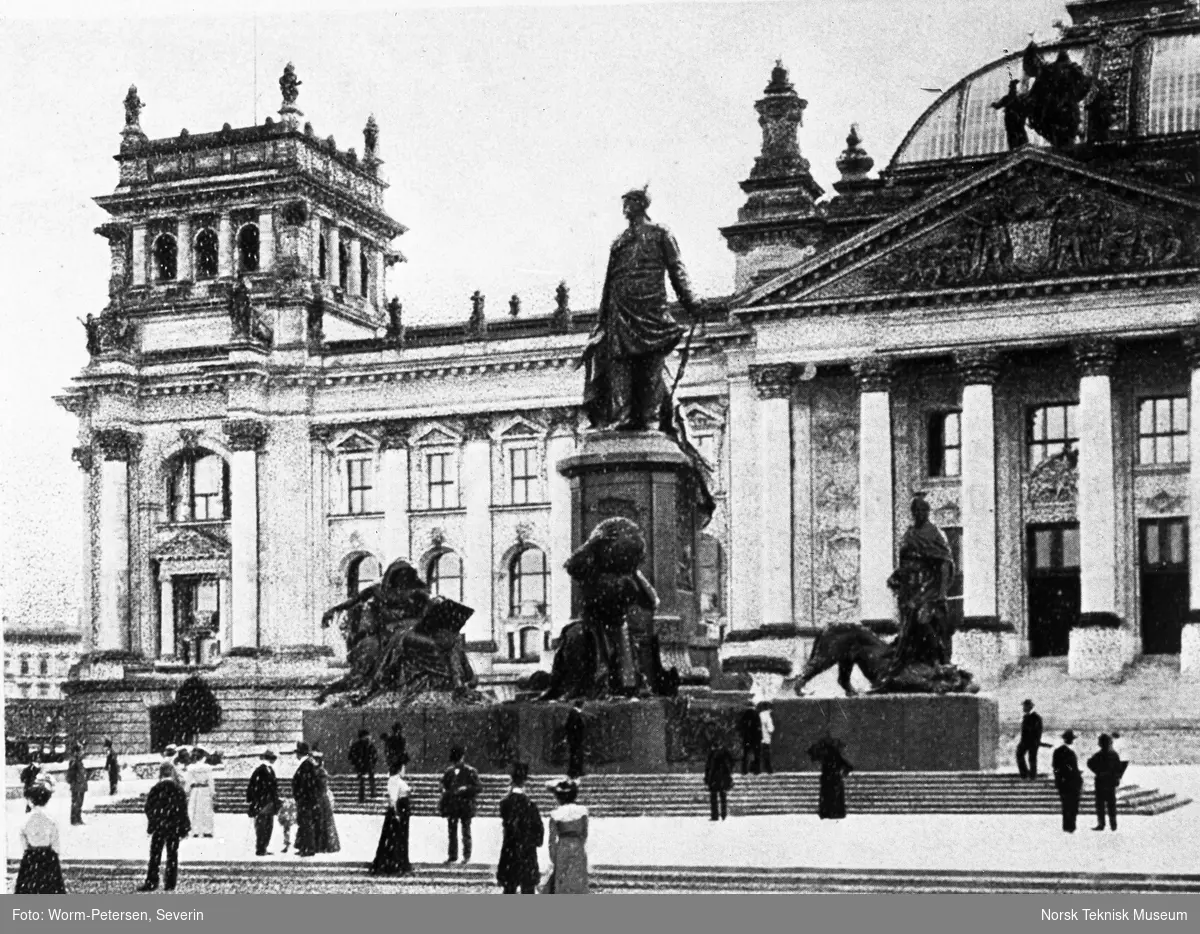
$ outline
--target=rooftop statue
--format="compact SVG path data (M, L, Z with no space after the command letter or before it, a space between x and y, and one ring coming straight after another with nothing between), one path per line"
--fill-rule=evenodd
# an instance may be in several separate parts
M667 430L671 422L671 402L665 379L665 361L685 332L668 311L664 277L668 277L684 310L694 313L697 305L675 239L666 229L650 222L647 215L650 199L645 189L628 191L623 197L623 212L630 225L612 244L599 312L599 320L579 361L586 367L583 407L592 427L634 431Z
M346 641L349 674L322 690L319 701L338 694L343 705L358 706L383 693L391 692L401 704L425 694L440 692L468 700L477 698L472 688L476 680L459 632L475 610L431 593L410 563L399 558L388 567L381 581L366 588L357 595L325 611L321 627L327 627L341 613L340 627Z
M135 127L139 126L140 114L145 105L140 99L135 85L131 85L123 102L125 110L126 120L126 126Z
M297 78L293 62L288 62L279 81L284 106L292 107L298 98L298 89L302 82Z
M1035 82L1024 97L1023 108L1029 126L1056 148L1069 147L1079 137L1081 117L1080 106L1092 88L1092 82L1078 65L1072 62L1066 50L1060 50L1054 62L1049 64L1043 63L1036 44L1032 42L1026 48L1023 58L1023 72Z

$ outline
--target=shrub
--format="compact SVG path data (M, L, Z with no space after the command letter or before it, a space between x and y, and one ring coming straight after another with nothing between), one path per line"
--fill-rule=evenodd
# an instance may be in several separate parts
M221 724L223 713L217 698L204 680L198 676L192 676L182 683L177 692L173 707L173 715L177 730L184 735L188 743L194 743L198 734L210 732Z

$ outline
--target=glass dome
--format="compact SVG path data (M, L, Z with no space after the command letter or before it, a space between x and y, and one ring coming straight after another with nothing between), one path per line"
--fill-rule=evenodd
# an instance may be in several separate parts
M988 65L959 82L936 101L916 123L898 149L892 161L894 165L905 165L923 162L1003 153L1007 148L1003 111L990 106L1007 93L1010 80L1017 78L1022 94L1030 88L1032 80L1024 75L1021 63L1022 53L1015 53ZM1086 69L1087 47L1079 47L1066 50L1072 61ZM1034 146L1049 147L1049 143L1028 127L1029 142ZM1041 50L1043 62L1051 63L1057 55L1058 49Z
M1200 130L1200 33L1153 37L1151 41L1151 56L1146 120L1143 125L1147 135L1163 135Z

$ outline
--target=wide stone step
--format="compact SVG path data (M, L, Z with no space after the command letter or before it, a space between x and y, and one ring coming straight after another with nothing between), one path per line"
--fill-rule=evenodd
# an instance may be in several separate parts
M701 867L625 866L592 866L590 880L593 892L796 892L1087 893L1091 892L1181 894L1200 892L1200 875L1185 874L1086 873L951 870ZM368 874L366 862L322 862L318 860L283 863L241 860L182 862L178 892L316 892L417 891L496 892L493 866L484 863L459 866L416 864L413 876L380 878ZM144 879L144 860L64 860L62 865L68 892L129 892ZM10 859L6 865L11 881L20 863Z

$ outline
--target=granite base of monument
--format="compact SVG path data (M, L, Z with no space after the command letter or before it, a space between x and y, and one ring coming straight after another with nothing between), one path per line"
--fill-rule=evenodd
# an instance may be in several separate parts
M859 771L974 771L995 769L999 729L998 704L994 699L972 695L903 694L836 699L786 698L773 703L776 730L772 747L773 767L778 771L815 771L806 749L827 729L845 743L845 754ZM406 737L410 772L438 772L446 767L450 745L463 744L470 763L484 773L502 773L515 761L527 762L535 774L564 772L567 760L564 726L570 705L521 702L459 708L434 707L321 709L304 711L304 739L323 751L327 768L335 772L352 772L346 755L359 730L367 729L375 740L398 720ZM711 732L715 730L732 752L740 758L738 719L746 706L728 701L679 697L589 703L583 708L587 722L587 771L605 773L703 772Z

